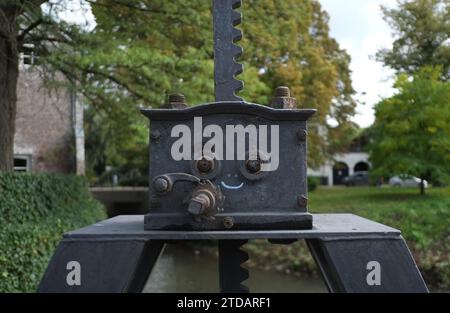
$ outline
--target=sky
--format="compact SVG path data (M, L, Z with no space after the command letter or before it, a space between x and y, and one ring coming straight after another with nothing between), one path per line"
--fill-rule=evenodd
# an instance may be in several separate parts
M323 8L327 11L330 16L330 28L331 36L335 38L342 48L346 49L352 58L351 67L353 84L354 88L357 92L357 99L365 104L358 105L357 111L358 113L353 120L362 127L368 127L373 123L374 119L373 105L377 103L381 98L391 96L394 91L392 87L395 73L374 60L374 56L379 49L384 48L389 48L393 41L392 32L387 23L383 20L380 8L381 5L392 7L396 6L396 1L392 0L319 0Z
M331 36L337 40L342 48L346 49L352 59L351 66L353 85L357 93L356 97L361 103L357 108L357 114L353 120L362 127L369 127L374 121L373 107L381 98L391 96L394 91L392 87L394 73L372 58L380 48L389 48L393 41L391 30L382 17L380 7L382 5L392 7L396 5L396 0L319 0L323 7L330 16L330 26ZM95 21L88 5L80 9L80 0L70 0L71 6L67 12L62 12L58 14L63 20L85 24L88 29L95 27Z

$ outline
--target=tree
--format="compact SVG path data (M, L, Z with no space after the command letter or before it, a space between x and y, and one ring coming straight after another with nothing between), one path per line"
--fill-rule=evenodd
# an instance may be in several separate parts
M421 178L421 194L425 194L423 179L431 179L442 182L448 182L450 177L450 169L448 165L450 161L450 82L444 82L440 80L442 73L442 68L425 67L410 79L404 74L400 74L394 87L398 90L397 94L378 103L375 108L376 114L376 120L371 130L373 141L371 147L371 161L374 167L374 174L380 175L405 174L413 175Z
M310 152L310 165L317 166L336 152L344 148L344 138L353 125L350 121L356 106L349 69L350 57L329 34L328 17L317 1L254 1L248 0L243 2L244 21L242 25L245 39L239 43L244 49L242 60L246 70L239 78L245 81L245 87L241 95L250 102L269 104L275 88L280 85L288 85L299 101L299 107L318 108L318 113L311 125ZM140 89L145 94L143 105L159 106L163 104L168 93L172 91L185 93L190 105L213 100L213 59L212 20L209 1L200 0L186 1L148 1L139 1L148 11L140 11L137 15L133 8L118 5L113 14L110 7L97 4L106 2L97 2L93 7L98 24L95 32L109 38L108 52L119 46L123 49L115 53L105 54L97 43L83 60L84 64L95 67L100 73L105 71L104 63L108 62L107 77L120 69L123 78L132 80L129 85ZM340 126L333 128L328 126L327 121L330 117L336 118ZM157 81L162 81L159 88L152 88ZM140 120L136 112L133 119ZM136 65L140 66L139 70L132 69ZM165 14L154 14L156 10ZM108 60L100 60L102 55ZM149 84L142 84L143 80Z
M47 82L51 82L55 73L64 73L69 88L73 88L85 98L89 110L100 116L92 119L92 123L101 123L105 130L99 132L97 125L87 125L87 137L91 130L99 133L108 134L107 147L102 158L97 153L93 158L107 164L120 164L122 158L118 156L130 150L130 142L142 143L146 132L146 120L140 116L137 106L147 106L158 107L164 104L168 94L174 92L184 92L190 104L213 101L213 48L211 7L209 0L175 1L155 0L128 1L122 0L84 0L91 4L97 23L96 29L89 32L58 20L51 14L43 13L35 2L34 11L26 10L21 14L28 17L33 12L38 12L33 19L27 18L29 25L26 32L27 42L32 43L40 57L40 67ZM268 104L277 85L288 85L299 100L299 106L317 108L319 112L312 125L312 129L321 131L311 131L310 154L311 165L319 165L330 155L343 146L338 144L352 125L349 119L354 113L355 106L349 68L350 56L329 36L328 17L316 0L299 1L289 0L281 2L272 0L258 1L244 1L244 55L242 60L246 67L244 74L239 77L245 81L246 87L241 95L248 101ZM12 147L7 154L1 149L0 169L11 169L11 164L5 166L4 159L12 160ZM334 117L339 123L338 127L332 128L327 125L328 117ZM17 6L22 3L32 1L8 0ZM54 6L64 7L64 1L52 2ZM13 121L12 117L4 116L5 120ZM13 127L8 126L8 132L13 133ZM124 140L124 134L129 134L130 138ZM1 4L0 11L7 7ZM135 141L131 136L140 136ZM6 144L12 146L12 139ZM13 25L23 25L16 21Z
M398 72L412 74L416 72L424 66L442 66L442 79L450 80L450 0L398 0L398 8L392 9L382 7L384 17L393 30L396 38L391 49L385 49L378 52L377 59Z
M19 71L19 51L25 40L29 32L38 25L42 23L40 16L40 6L44 1L39 0L29 1L19 1L5 0L0 5L0 170L9 170L13 168L13 148L15 125L17 93L16 95L17 82Z
M304 1L288 0L282 1L268 0L264 1L248 0L244 2L243 11L245 12L243 28L244 32L244 58L253 68L264 69L258 78L267 86L269 91L265 96L269 99L273 90L280 85L290 86L292 92L298 99L299 107L308 108L315 108L319 111L310 123L310 131L308 152L310 166L317 167L337 153L344 150L349 139L348 130L355 127L350 118L354 115L356 106L349 67L350 63L350 57L346 51L341 49L335 39L331 38L329 32L329 16L322 8L318 1ZM339 127L330 127L326 121L330 118L336 119Z
M15 127L17 92L17 83L19 72L19 54L27 46L33 47L34 53L44 57L55 51L59 46L64 44L75 46L80 33L80 28L55 19L52 8L58 7L62 8L66 5L66 1L30 0L2 0L0 4L0 171L13 169L13 150ZM49 10L45 13L41 7L45 3L49 4ZM57 74L54 70L51 74ZM73 84L76 81L72 79Z

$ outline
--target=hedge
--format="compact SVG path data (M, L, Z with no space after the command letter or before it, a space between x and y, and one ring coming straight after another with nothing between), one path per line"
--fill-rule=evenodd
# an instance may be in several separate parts
M58 243L61 239L62 234L68 231L85 226L105 218L105 214L101 205L92 198L88 190L86 180L82 177L54 174L7 173L0 171L0 292L34 292Z

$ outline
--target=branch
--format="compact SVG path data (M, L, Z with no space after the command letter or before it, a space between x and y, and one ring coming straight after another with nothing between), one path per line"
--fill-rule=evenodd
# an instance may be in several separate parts
M19 42L22 42L26 36L27 35L34 29L43 23L44 23L44 20L41 18L39 18L32 23L25 29L19 34L18 38L17 38Z
M27 2L36 7L40 6L46 2L48 2L48 0L28 0L24 2Z
M168 12L163 10L153 9L148 9L144 7L140 7L132 4L130 3L123 2L119 0L110 0L110 2L114 2L111 4L115 4L119 5L124 6L131 9L140 11L145 12L156 13L160 13L167 14ZM106 7L110 7L110 4L112 3L108 4L100 3L93 0L84 0L87 2L92 5L98 5Z

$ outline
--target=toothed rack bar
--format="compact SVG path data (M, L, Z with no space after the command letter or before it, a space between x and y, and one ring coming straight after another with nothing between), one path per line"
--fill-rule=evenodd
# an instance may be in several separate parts
M215 87L215 93L216 101L241 101L242 99L235 94L243 88L243 82L235 78L243 72L243 65L236 61L242 54L243 49L234 43L242 39L242 31L234 27L241 24L242 16L240 12L236 11L241 5L241 0L213 0L214 31Z

